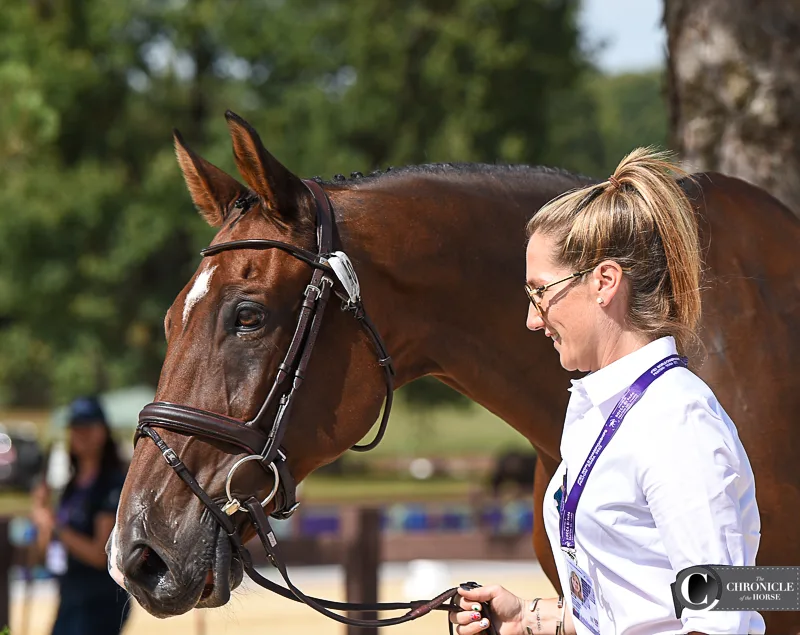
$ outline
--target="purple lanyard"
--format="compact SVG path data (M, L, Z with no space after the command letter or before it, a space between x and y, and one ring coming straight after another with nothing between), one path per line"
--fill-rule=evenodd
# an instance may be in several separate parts
M83 506L90 492L91 485L81 487L75 486L69 497L61 500L56 513L56 517L59 524L66 525L73 519L75 510Z
M628 411L638 402L648 387L667 370L678 366L687 367L689 360L678 355L672 355L663 359L647 370L630 386L611 412L592 449L585 461L568 496L562 495L562 503L560 507L560 538L562 549L575 551L575 516L577 507L589 476L598 458L619 428ZM564 492L566 492L566 473L564 479Z

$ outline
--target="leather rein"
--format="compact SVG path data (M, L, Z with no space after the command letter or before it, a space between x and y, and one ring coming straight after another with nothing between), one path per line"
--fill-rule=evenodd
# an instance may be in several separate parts
M321 325L324 310L332 290L343 301L342 309L352 313L368 336L377 354L386 383L386 401L377 434L371 442L350 448L362 452L375 448L384 436L391 410L394 386L394 368L383 341L364 309L357 277L346 253L333 250L333 212L329 197L316 181L303 180L316 204L318 253L278 241L261 239L235 240L210 246L200 252L204 258L226 251L244 249L279 249L308 264L314 271L306 288L294 334L266 399L253 420L243 421L215 413L168 402L154 402L144 407L140 414L133 445L145 435L157 445L167 463L201 501L215 520L226 533L248 576L259 585L285 598L303 603L339 623L360 627L381 627L405 623L437 610L459 612L457 586L428 601L371 604L338 602L307 596L292 583L279 553L277 540L264 509L271 502L274 506L271 518L288 519L299 506L296 497L296 484L288 468L287 453L282 444L295 396L302 383ZM233 464L226 478L226 499L221 505L211 498L155 428L223 442L247 454ZM257 571L231 517L238 511L246 512L272 565L278 569L287 588L268 580ZM272 490L263 501L251 496L241 501L231 493L232 478L239 465L256 460L274 479ZM371 620L350 618L331 611L382 611L404 609L408 611L399 617ZM483 614L490 619L489 633L495 634L488 603L483 603ZM264 424L273 409L276 413L267 433ZM460 585L467 589L479 586L472 581ZM243 207L248 203L240 198L236 207ZM451 634L453 625L448 621Z

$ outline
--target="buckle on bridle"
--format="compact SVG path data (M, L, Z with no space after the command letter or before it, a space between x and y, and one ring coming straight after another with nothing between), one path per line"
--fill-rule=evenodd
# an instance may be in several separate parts
M310 297L313 292L314 295L313 301L318 301L322 294L322 290L318 287L312 284L307 285L304 296L305 295L306 299Z
M176 468L181 462L175 451L172 448L168 447L161 453L170 467Z
M319 286L311 284L307 285L304 295L308 299L313 292L314 295L313 302L315 302L319 300L324 290L324 285L327 284L333 287L333 281L325 275L320 281Z

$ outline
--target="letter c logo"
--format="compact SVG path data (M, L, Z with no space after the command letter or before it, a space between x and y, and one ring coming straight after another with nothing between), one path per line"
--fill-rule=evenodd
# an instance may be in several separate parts
M699 608L704 608L710 604L716 596L717 586L716 581L705 573L695 572L685 578L681 584L681 593L683 598L690 604Z
M723 589L722 581L717 572L709 565L703 565L686 568L678 574L676 581L672 586L676 610L676 617L680 618L683 608L695 610L710 610L718 603Z

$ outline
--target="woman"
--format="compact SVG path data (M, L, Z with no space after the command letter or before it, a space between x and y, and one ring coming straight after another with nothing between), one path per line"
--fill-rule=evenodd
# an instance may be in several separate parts
M69 447L72 475L60 499L55 514L47 505L47 496L39 492L35 499L32 517L38 531L38 544L46 553L47 566L59 579L60 604L51 635L115 635L120 632L129 611L128 595L108 576L105 546L114 525L116 511L125 474L101 406L95 398L80 398L71 403L69 421Z
M734 425L707 385L686 368L683 355L699 341L695 334L700 315L700 251L696 220L689 201L669 173L677 171L662 154L639 148L623 159L609 181L564 194L545 205L527 225L526 288L530 300L527 327L550 337L564 369L591 372L573 383L561 443L562 461L546 492L543 517L566 598L524 600L498 586L461 591L461 612L451 617L460 635L471 635L489 627L478 602L491 602L493 625L500 635L606 634L647 635L682 633L764 633L764 621L757 612L685 612L676 620L670 586L679 570L698 564L753 565L761 533L751 467Z

